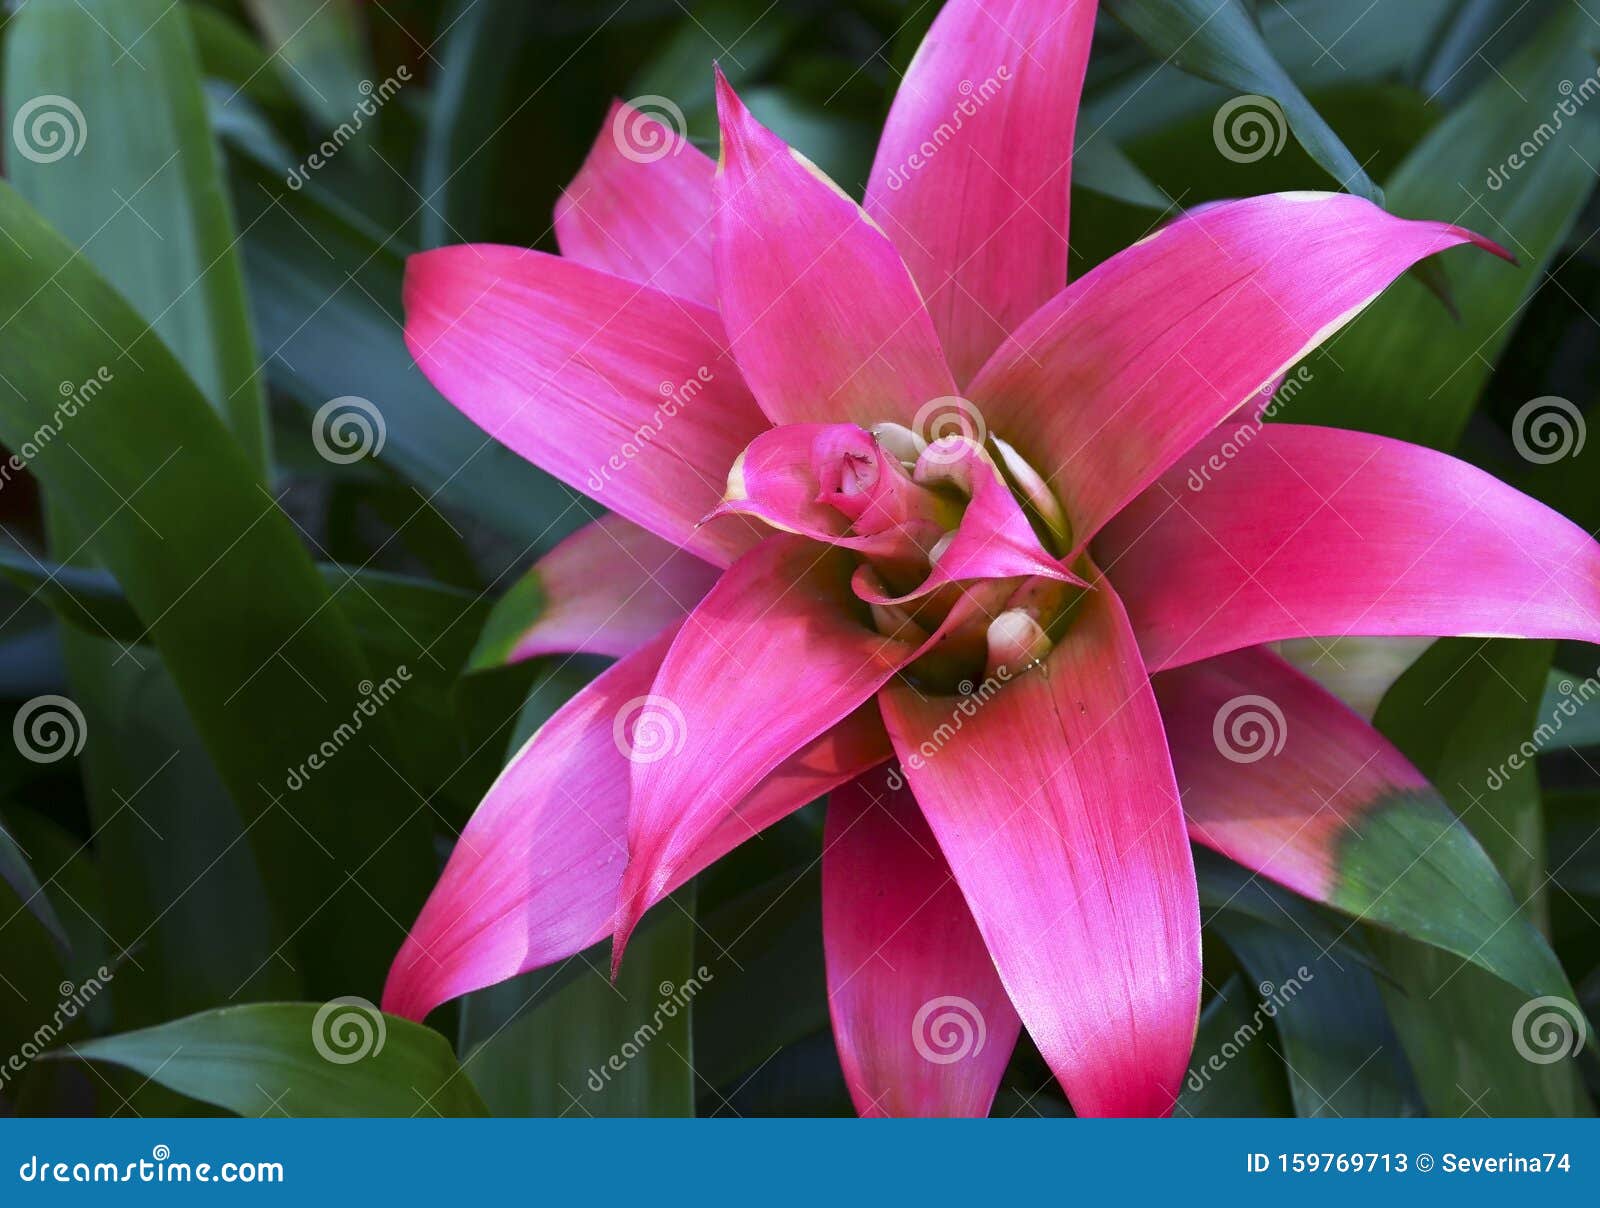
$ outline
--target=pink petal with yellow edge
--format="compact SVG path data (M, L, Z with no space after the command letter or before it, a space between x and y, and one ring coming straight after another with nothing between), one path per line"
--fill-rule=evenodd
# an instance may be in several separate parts
M1104 585L1082 597L1068 629L1041 667L1016 675L984 703L927 697L904 684L892 684L879 697L904 772L967 900L1013 1004L1080 1115L1165 1115L1173 1109L1189 1059L1196 1027L1200 984L1200 921L1192 859L1159 714L1130 629L1114 593Z
M862 1116L927 1117L986 1117L1019 1034L1021 1022L1005 993L971 913L904 778L878 770L839 787L829 796L822 862L823 920L830 1011L841 1064L857 1111Z
M1465 635L1600 640L1600 546L1579 527L1485 472L1439 452L1367 433L1287 424L1248 425L1213 436L1117 517L1096 546L1097 556L1126 601L1148 665L1156 670L1275 640L1304 637Z
M884 637L868 627L867 610L850 594L851 557L803 538L777 534L732 567L684 623L650 690L672 724L665 751L635 763L629 827L629 860L618 908L614 960L619 961L627 936L643 912L682 878L681 868L737 804L786 757L870 700L885 681L919 652L912 643Z
M554 230L563 257L710 307L717 306L711 242L713 162L669 126L619 100L612 107L584 164L555 205Z
M631 764L623 748L636 749L641 734L669 721L648 694L673 630L607 670L560 710L511 760L463 832L442 876L392 966L383 997L384 1010L419 1020L443 1001L573 955L610 934L626 853ZM781 764L736 805L681 866L670 890L761 829L890 756L887 739L873 710L860 710Z
M732 518L699 528L697 524L719 501L728 468L748 441L768 426L727 352L717 312L562 258L500 245L461 245L412 255L406 264L406 342L419 366L446 398L495 439L570 485L662 537L723 566L759 539L754 525Z
M580 653L622 657L633 652L690 611L718 579L718 569L617 515L608 514L573 533L536 562L500 599L484 628L471 662L474 669L504 665L551 653Z
M894 245L835 184L752 117L719 72L717 88L723 153L715 181L717 211L714 255L721 309L741 370L765 413L777 424L849 420L868 428L882 421L910 422L924 403L954 394L955 388L924 305Z
M1395 219L1370 202L1348 194L1280 194L1209 206L1179 219L1094 269L1029 318L978 373L968 392L992 430L1043 472L1064 503L1079 550L1122 508L1218 424L1346 324L1414 262L1462 243L1494 246L1458 226Z
M894 241L921 287L958 384L967 382L1004 338L1066 284L1070 170L1076 119L1096 10L1095 0L950 0L935 19L897 90L868 184L865 207Z

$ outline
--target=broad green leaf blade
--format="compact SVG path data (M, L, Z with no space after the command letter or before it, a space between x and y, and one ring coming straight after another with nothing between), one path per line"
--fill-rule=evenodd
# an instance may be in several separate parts
M1596 186L1593 165L1600 163L1600 105L1579 106L1560 86L1593 78L1600 30L1579 6L1561 4L1534 37L1503 69L1486 77L1468 99L1432 130L1386 185L1389 209L1403 217L1441 219L1467 225L1504 245L1520 259L1520 268L1486 256L1443 254L1462 319L1458 324L1423 303L1415 281L1400 280L1340 337L1335 355L1316 359L1313 380L1282 417L1293 422L1354 427L1448 450L1457 443L1496 361L1513 334L1523 309Z
M1505 928L1533 932L1544 923L1544 860L1539 788L1533 765L1495 771L1532 731L1550 660L1549 643L1448 639L1436 643L1393 687L1378 710L1375 723L1444 793L1503 874L1523 909ZM1544 1064L1526 1059L1518 1047L1517 1014L1535 995L1495 978L1460 957L1375 929L1369 937L1399 986L1382 988L1430 1111L1436 1115L1488 1114L1492 1116L1588 1114L1590 1109L1570 1059ZM1571 988L1554 991L1556 997L1575 1002Z
M1415 1084L1372 973L1360 967L1339 962L1300 935L1237 916L1220 919L1216 927L1254 981L1262 999L1262 1013L1270 1015L1280 1040L1296 1114L1303 1117L1396 1117L1422 1114Z
M434 500L466 509L531 552L544 549L590 518L573 493L486 435L442 398L414 365L404 342L400 303L405 254L384 233L368 230L360 219L321 203L313 186L289 191L279 176L239 154L234 155L235 189L246 231L245 246L252 302L275 384L314 414L332 399L354 395L368 400L382 418L382 458Z
M1265 1032L1272 1026L1267 1003L1255 995L1255 988L1237 976L1229 979L1201 1013L1191 1064L1173 1114L1176 1118L1225 1117L1280 1117L1294 1114L1294 1105L1286 1083L1284 1066Z
M1349 0L1281 0L1269 5L1255 5L1255 14L1270 54L1304 91L1345 88L1388 78L1409 67L1430 44L1438 22L1449 13L1457 0L1373 0L1364 7L1360 21L1352 21ZM1182 71L1164 60L1156 65L1116 76L1087 94L1079 128L1108 133L1121 145L1200 112L1213 113L1235 93Z
M331 592L342 592L340 606L371 655L431 649L440 638L451 638L448 656L472 646L473 636L485 622L491 606L476 593L437 582L388 572L318 562L316 570ZM23 549L0 549L0 573L36 595L66 621L90 635L127 643L146 642L150 636L112 574L100 568L64 565L34 556Z
M539 10L522 0L454 0L443 20L433 97L423 135L419 191L429 201L419 217L423 247L483 240L487 235L494 138L504 125L510 107L526 99L512 90L519 55Z
M222 1003L295 993L300 985L295 972L274 956L287 933L271 915L266 889L238 808L222 783L172 679L157 652L147 648L137 651L83 633L62 633L72 688L90 736L81 755L103 886L109 909L105 926L110 941L135 957L122 972L116 995L118 1025L139 1026Z
M1141 208L1164 212L1176 204L1107 136L1085 138L1075 149L1072 164L1074 186L1090 189L1103 195Z
M1270 153L1286 132L1284 122L1307 152L1346 190L1382 204L1384 195L1279 63L1241 0L1107 0L1107 8L1158 56L1191 73L1237 91L1245 97L1264 97L1274 104L1250 109L1230 101L1218 114L1217 131L1219 153L1248 161Z
M458 1066L444 1037L415 1023L379 1012L372 1004L355 998L324 1003L264 1003L209 1011L155 1027L79 1043L60 1055L122 1065L185 1095L246 1116L484 1116L489 1113Z
M1226 916L1241 916L1266 926L1290 931L1323 952L1334 952L1341 963L1373 967L1374 961L1360 932L1344 917L1256 874L1206 847L1194 846L1193 853L1203 921L1207 926Z
M394 941L394 918L411 918L435 865L423 817L396 809L398 784L381 714L317 768L299 792L284 793L292 773L348 729L372 674L289 522L260 484L248 459L162 344L146 339L133 360L121 351L140 339L145 324L9 187L0 187L0 224L10 235L0 248L0 360L13 387L0 398L0 440L15 448L46 424L59 431L29 465L54 500L73 517L151 632L212 757L245 818L282 923L301 938L298 962L313 986L376 991ZM108 379L90 406L64 421L57 386L82 374L85 366L104 365Z
M707 966L694 966L693 895L678 895L666 902L633 942L615 984L607 977L604 945L594 953L594 965L574 970L570 979L469 1052L461 1065L496 1115L600 1117L685 1117L694 1115L695 1084L691 1021L695 999L716 976Z
M362 82L372 83L372 69L359 27L354 0L245 0L246 6L267 42L284 84L300 97L302 106L317 117L320 125L330 129L349 119L364 96Z
M26 911L34 916L64 953L70 946L66 932L48 896L40 884L23 849L1 822L0 824L0 880L10 886L18 901L17 909ZM9 915L14 912L0 906L0 914Z
M1592 678L1581 679L1555 669L1548 677L1538 715L1540 720L1530 741L1534 754L1600 745L1600 685ZM1520 749L1519 757L1527 758Z
M221 97L225 107L242 96L278 116L294 110L295 100L270 60L270 56L248 29L227 14L214 8L191 4L184 6L193 34L204 77L227 83L228 89Z
M11 170L17 183L152 326L125 346L131 363L164 342L232 430L264 481L267 455L263 393L245 307L236 235L201 90L200 64L183 10L151 0L77 3L47 0L19 14L8 45L10 102L82 113L81 142L69 153L19 151ZM238 809L223 788L158 656L131 652L102 625L89 625L88 635L64 630L61 639L74 697L97 740L83 754L84 781L117 943L142 951L119 990L119 1018L125 1025L172 1016L232 998L296 992L295 974L271 956L285 934L272 920ZM49 500L51 542L67 562L89 559L93 521L78 522L54 491ZM81 422L99 400L100 375L67 385L60 424ZM45 588L59 605L63 578ZM29 94L58 94L54 100L20 100Z
M195 384L225 419L263 480L267 459L263 388L247 313L235 228L202 93L199 63L184 10L160 0L34 0L13 17L6 40L5 107L29 132L7 161L8 175L19 191L100 269L175 353ZM91 375L99 360L79 367L61 382L75 386ZM151 341L141 336L127 345L134 360Z

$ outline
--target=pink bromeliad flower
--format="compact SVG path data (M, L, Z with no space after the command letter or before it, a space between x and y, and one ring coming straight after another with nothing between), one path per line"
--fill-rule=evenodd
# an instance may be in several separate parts
M412 257L406 280L407 338L417 362L443 393L490 435L612 510L535 567L544 609L504 646L506 658L581 649L620 657L518 751L467 827L389 975L384 1007L420 1019L441 1002L614 938L615 960L644 911L739 843L828 792L823 881L828 990L842 1068L863 1114L985 1114L1024 1025L1080 1114L1169 1113L1193 1046L1201 984L1200 922L1191 838L1315 900L1416 933L1417 903L1389 890L1409 861L1423 860L1436 942L1472 953L1450 927L1481 918L1480 940L1516 916L1509 893L1421 775L1360 718L1265 647L1309 635L1505 635L1600 640L1600 549L1579 528L1488 475L1438 452L1357 432L1256 422L1263 393L1421 258L1466 242L1500 250L1459 226L1401 220L1349 194L1285 194L1201 207L1067 285L1070 148L1095 12L1093 0L952 0L932 27L898 91L861 206L751 116L719 75L721 157L715 164L664 126L620 105L555 211L561 257L505 246L453 246ZM950 1008L983 1032L963 1060L931 1059L926 1027ZM1242 748L1239 706L1269 727L1268 750Z

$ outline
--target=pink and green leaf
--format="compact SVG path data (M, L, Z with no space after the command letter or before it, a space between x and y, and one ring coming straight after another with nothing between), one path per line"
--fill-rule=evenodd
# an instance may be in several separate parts
M692 609L716 581L718 569L619 516L610 513L570 535L528 569L497 602L483 626L467 670L484 670L551 653L590 653L619 658L632 653Z
M1155 675L1154 679L1191 837L1264 876L1352 916L1455 953L1534 995L1560 992L1567 978L1543 937L1527 923L1492 861L1427 780L1377 731L1317 684L1265 650L1244 650Z

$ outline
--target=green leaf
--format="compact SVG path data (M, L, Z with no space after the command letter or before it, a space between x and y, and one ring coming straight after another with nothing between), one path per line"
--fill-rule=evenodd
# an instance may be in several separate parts
M695 1086L691 1023L695 999L716 977L708 967L693 965L694 933L693 896L680 894L660 906L637 938L642 945L637 951L632 940L616 983L611 982L606 969L607 945L591 951L596 963L576 967L568 980L468 1052L461 1065L497 1115L556 1116L693 1116Z
M1574 676L1555 670L1548 676L1539 710L1540 725L1531 740L1540 752L1551 752L1600 745L1600 692L1594 679L1576 680Z
M1179 1117L1275 1117L1292 1115L1295 1109L1285 1079L1284 1067L1268 1038L1261 1036L1271 1023L1253 988L1236 976L1229 979L1201 1013L1190 1066L1173 1116Z
M1468 100L1433 129L1387 183L1388 208L1400 216L1460 222L1505 245L1521 262L1517 268L1472 248L1442 254L1462 318L1458 324L1422 303L1416 282L1400 280L1340 337L1335 354L1315 359L1313 379L1283 417L1293 422L1344 425L1445 449L1455 446L1495 364L1515 330L1517 320L1595 187L1594 164L1600 163L1600 105L1582 107L1560 87L1593 80L1600 32L1579 6L1561 5L1532 40L1501 70L1485 78ZM1524 157L1523 167L1508 170L1512 154Z
M317 117L324 128L332 128L349 119L358 104L365 98L360 85L371 82L372 68L360 32L353 0L245 0L246 6L272 51L271 57L286 86L300 97L302 106Z
M1504 763L1535 728L1540 693L1549 673L1550 643L1448 639L1435 644L1396 684L1377 711L1376 724L1441 790L1503 874L1521 908L1500 933L1520 931L1543 949L1545 875L1539 786L1531 760L1514 769ZM1370 940L1398 985L1382 989L1429 1108L1434 1115L1586 1115L1589 1109L1570 1059L1543 1065L1527 1060L1517 1049L1517 1016L1531 994L1494 977L1459 956L1375 929ZM1570 987L1552 992L1572 1003L1577 999Z
M64 953L70 946L66 932L50 900L39 883L30 865L26 854L13 836L0 824L0 881L4 881L16 895L19 904L17 909L25 910L36 918Z
M1260 1011L1271 1018L1281 1043L1296 1115L1304 1117L1391 1117L1419 1115L1420 1102L1401 1045L1386 1014L1376 980L1368 970L1348 963L1342 967L1327 952L1298 934L1235 915L1218 919L1217 928L1248 973L1261 996Z
M1358 21L1352 22L1349 0L1281 0L1277 3L1256 6L1256 19L1271 56L1304 91L1345 88L1388 78L1407 67L1430 45L1437 24L1458 0L1370 0ZM1230 98L1230 91L1182 71L1163 59L1159 64L1120 75L1086 95L1079 127L1108 134L1120 145L1203 111L1211 115Z
M525 571L494 604L478 636L467 669L471 671L491 670L505 665L518 642L545 609L548 599L538 567L534 566Z
M145 621L234 800L247 820L281 922L300 939L297 963L313 985L376 990L393 942L394 918L411 918L434 867L424 817L396 809L397 778L381 714L293 793L282 793L294 771L350 727L368 672L351 628L338 611L287 519L261 485L248 459L162 344L144 339L145 323L8 186L0 189L0 315L0 357L12 389L0 393L0 439L15 449L46 428L54 433L29 466L123 587L140 618ZM57 387L98 365L99 390L69 413ZM121 351L139 343L136 358Z
M1290 129L1307 152L1345 189L1382 205L1384 195L1279 63L1241 0L1107 0L1107 8L1157 55L1185 71L1237 91L1247 97L1264 97L1276 104L1245 106L1231 100L1217 114L1218 153L1248 161L1270 153Z
M183 6L193 33L203 75L230 85L232 91L224 96L223 107L228 108L241 95L277 115L294 110L295 100L270 60L270 56L246 28L229 15L214 8L191 4Z
M316 570L330 591L340 593L340 609L349 619L364 646L380 665L393 654L432 648L439 639L450 638L451 652L468 647L488 617L489 605L473 592L428 580L382 571L319 562ZM23 549L0 549L0 573L34 593L67 622L89 634L124 643L148 642L150 635L112 574L100 568L63 565L33 556Z
M131 364L164 342L236 435L260 480L267 473L263 393L245 307L236 236L201 90L200 64L183 10L151 0L78 4L47 0L19 14L8 45L10 103L82 112L81 140L74 153L18 154L12 177L152 325L124 344ZM102 626L90 625L89 636L64 630L60 639L75 700L96 739L83 754L83 774L116 943L141 949L117 996L123 1022L161 1018L242 995L295 993L296 977L274 954L284 934L272 921L238 808L227 796L158 656L132 653ZM51 541L68 562L87 559L95 520L79 523L54 491L49 498ZM98 377L59 387L74 408L96 406ZM95 573L68 567L45 591L60 606L66 577ZM78 415L61 412L60 424L84 422ZM32 441L51 438L48 427L35 431ZM29 95L66 98L34 103Z
M235 228L202 93L199 62L184 10L160 0L34 0L13 17L6 43L5 109L19 119L27 111L32 140L58 134L64 141L33 147L27 139L6 162L16 188L98 267L177 355L190 377L227 422L262 479L267 461L263 387L248 319ZM63 395L92 373L97 362L79 365L59 382ZM151 341L142 334L126 346L135 362Z
M442 24L434 91L423 136L419 191L429 202L420 214L422 243L426 248L487 238L491 203L489 186L495 160L485 152L505 121L506 100L524 98L513 91L519 57L538 11L523 0L454 0Z
M386 233L369 229L362 219L323 202L311 186L293 192L268 168L237 153L233 160L236 194L246 231L245 250L255 319L267 346L276 350L269 367L275 384L313 414L331 400L353 394L369 400L382 417L382 459L418 486L430 501L460 505L531 552L546 548L588 519L575 494L492 439L444 400L414 365L404 342L401 296L405 254Z
M1075 149L1072 164L1073 184L1134 206L1165 212L1174 202L1118 147L1106 137L1091 137L1082 141Z
M404 1019L383 1014L364 1000L344 999L325 1003L264 1003L209 1011L155 1027L75 1044L71 1056L125 1066L177 1092L246 1116L486 1116L487 1109L459 1068L447 1043L438 1033Z

